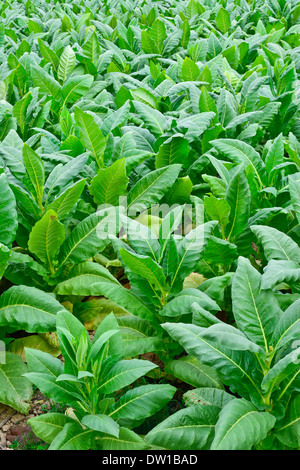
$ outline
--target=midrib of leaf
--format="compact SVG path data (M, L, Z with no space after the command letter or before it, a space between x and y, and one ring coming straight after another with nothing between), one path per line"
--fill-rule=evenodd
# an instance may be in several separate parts
M296 378L300 372L300 368L294 375L290 381L288 383L278 398L278 400L280 400L284 394L285 394L292 383Z
M227 436L230 431L243 419L247 416L253 413L257 413L257 411L255 410L251 410L253 411L248 412L239 418L228 430L220 441L218 445L218 448L222 442Z
M142 196L143 196L145 192L155 184L166 172L167 170L168 172L169 167L162 173L148 186L140 193L139 193L135 199L131 201L131 202L128 206L128 208L138 199Z
M183 327L181 327L181 328L186 330L188 333L193 335L198 339L202 341L206 344L211 348L224 357L237 367L248 379L253 385L261 397L263 398L261 393L260 391L253 380L241 366L235 362L221 351L213 346L211 344L204 340L204 338L197 335L193 332Z
M120 377L125 374L129 374L133 371L138 370L144 367L141 365L138 366L132 369L128 369L123 371L116 375L115 375L105 382L100 385L97 390L99 391L102 388L108 384L112 381L119 377Z
M108 216L107 214L107 216L102 219L102 220L98 222L96 226L85 235L81 238L80 239L71 249L68 254L61 263L61 267L65 262L71 255L74 250L78 245L80 243L88 236L94 231L97 229L98 225L104 221Z
M120 406L109 414L108 416L111 416L122 409L123 408L129 404L132 403L137 400L143 398L147 395L157 392L157 390L153 389L150 391L145 393L141 396L142 395L137 396L130 400L125 402Z
M249 290L251 295L252 301L259 324L263 337L265 348L266 353L267 355L269 351L268 348L268 344L263 326L259 314L256 304L255 297L254 298L252 287L249 278L248 274L246 271L246 276Z

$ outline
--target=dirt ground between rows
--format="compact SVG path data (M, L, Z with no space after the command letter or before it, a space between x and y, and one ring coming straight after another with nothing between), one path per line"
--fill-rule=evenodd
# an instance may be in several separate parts
M30 409L28 415L23 415L14 410L13 408L0 404L0 450L10 450L17 449L21 450L28 447L29 444L37 446L41 441L36 437L27 423L28 419L32 418L38 415L45 413L45 410L51 408L51 402L37 390L30 404Z

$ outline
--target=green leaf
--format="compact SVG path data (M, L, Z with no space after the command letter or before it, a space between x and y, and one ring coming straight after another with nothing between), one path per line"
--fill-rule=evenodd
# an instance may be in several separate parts
M222 380L224 384L229 385L232 392L236 392L248 396L250 392L252 397L259 398L260 392L251 376L251 371L256 367L253 355L247 351L235 351L225 348L221 345L212 344L209 340L202 337L202 333L207 329L195 325L180 323L165 323L162 326L174 340L178 341L181 346L185 349L187 353L196 357L202 362L214 368Z
M120 249L119 253L120 253L122 260L127 267L133 272L140 275L147 280L150 284L154 286L162 292L164 291L165 283L166 280L163 271L162 267L157 264L153 259L147 256L139 255L135 253L134 254L124 249Z
M19 286L14 286L4 292L0 298L0 326L9 326L16 330L22 329L28 332L42 332L55 331L56 317L57 313L64 310L64 307L51 295L43 292L33 287Z
M118 305L122 306L130 312L152 321L153 321L153 312L143 303L141 299L132 292L124 287L112 276L108 270L104 268L100 271L100 266L93 263L88 263L89 267L87 269L87 263L83 263L70 272L70 278L57 285L56 289L56 293L60 295L104 295L109 299L113 301Z
M178 379L195 387L202 387L223 388L222 383L214 369L202 363L196 358L192 356L186 356L176 360L169 361L165 368L165 372L169 374L173 375L178 378Z
M108 435L106 436L96 438L97 442L102 450L120 450L118 451L129 450L131 451L136 450L143 450L149 447L143 439L137 434L131 430L126 428L120 427L119 438L116 438Z
M155 165L157 169L170 165L178 163L181 164L188 155L189 151L189 143L187 139L180 135L175 135L164 141L164 143L159 147L159 151L156 156L156 160Z
M223 390L216 388L209 388L201 387L201 388L190 390L183 395L184 401L186 406L192 406L196 404L205 405L212 405L222 409L226 403L230 401L235 399L235 397Z
M79 423L66 423L62 431L57 435L50 445L49 450L89 450L91 447L91 441L94 431L90 430L85 430L81 427Z
M216 23L218 30L225 34L230 28L231 25L230 14L221 6L216 16Z
M232 290L232 306L235 319L239 329L251 340L263 348L268 354L270 341L278 318L280 310L271 292L261 292L261 276L255 268L251 266L250 260L239 256L237 271L233 279Z
M45 179L45 174L44 165L42 160L38 154L33 150L25 143L23 147L23 158L25 167L28 174L31 182L34 189L34 195L38 204L41 209L42 207L43 190Z
M61 92L61 87L58 82L43 69L36 65L31 67L31 75L34 85L38 87L40 92L51 96L55 99L58 99Z
M194 61L187 57L186 56L182 64L181 73L182 79L185 81L196 81L199 77L200 73L200 69L199 68L195 63Z
M22 376L27 372L27 367L19 356L8 352L6 352L6 360L5 364L0 364L0 402L15 409L23 414L27 414L30 408L29 402L33 393L32 387L28 379Z
M229 216L231 211L231 207L228 202L224 199L218 199L214 196L204 197L204 205L207 215L213 220L217 220L220 224L223 231L226 226L229 222Z
M70 211L78 201L81 195L86 184L86 180L80 180L69 187L50 203L47 207L48 211L51 210L55 212L58 220L62 220L68 215Z
M126 387L139 378L144 375L151 370L157 367L156 365L148 361L135 359L127 360L120 361L114 365L105 377L103 377L103 380L98 388L98 392L106 394L109 394ZM109 431L102 431L107 433Z
M164 317L174 317L192 313L192 304L197 303L201 307L206 310L214 312L218 312L220 309L216 302L213 300L206 294L197 289L192 288L188 288L183 290L174 298L169 301L165 307L161 310L160 315Z
M13 116L16 118L21 130L22 134L23 135L24 135L26 127L26 121L27 109L32 99L32 93L28 92L23 98L14 105L13 110Z
M17 229L18 225L18 220L16 206L16 200L14 194L10 188L8 179L5 173L1 173L0 176L0 192L1 196L0 201L0 243L9 246L11 246L16 234ZM3 252L3 248L0 250Z
M281 315L276 325L272 338L272 344L277 350L289 342L293 340L297 340L300 335L300 320L299 313L300 303L300 299L292 303Z
M190 231L179 243L177 249L178 249L179 261L178 266L173 278L172 284L173 284L182 280L192 272L196 269L206 245L211 235L212 230L213 230L217 223L216 221L212 221L204 224L199 225L195 228Z
M126 175L126 167L125 158L117 160L109 167L104 169L99 169L98 173L93 179L90 186L90 192L94 198L95 204L102 204L119 205L119 197L125 193L129 180Z
M70 77L64 84L61 91L63 102L63 107L67 103L74 103L80 98L85 95L90 88L94 79L92 75L76 75Z
M135 215L134 209L139 212L142 207L147 207L158 202L167 192L176 180L181 169L181 165L175 164L151 172L142 177L131 189L128 194L127 206L132 212Z
M221 412L215 431L215 436L210 450L250 450L267 436L267 434L274 426L276 418L269 413L259 412L249 401L242 399L239 399L231 401L225 405Z
M245 164L245 166L251 165L261 188L263 187L263 182L266 177L266 173L265 169L264 164L258 152L257 152L248 144L239 140L233 139L219 139L210 142L219 152L223 154L227 157L234 162L238 164Z
M101 252L110 242L108 235L113 232L107 232L108 225L113 230L117 230L116 223L116 213L114 208L108 208L92 214L80 222L71 233L67 239L63 243L58 258L60 265L67 264L76 264L82 261L84 261L95 255L97 252Z
M226 237L229 239L238 235L243 231L247 224L249 218L251 197L248 183L243 166L233 176L227 188L225 199L231 208L229 219L229 223L226 229Z
M77 107L75 107L75 114L74 112L75 119L80 128L80 137L81 141L86 148L91 152L95 159L99 167L104 167L103 159L103 155L106 147L107 139L104 137L93 116Z
M202 333L202 337L209 340L211 342L224 347L232 350L243 351L250 351L256 353L264 354L264 350L259 346L251 341L249 341L245 335L238 329L231 325L220 322L212 325L208 328Z
M276 431L276 437L285 445L289 447L299 449L300 443L300 396L298 395L291 401L288 407L285 417Z
M286 260L295 262L300 263L300 249L297 243L291 239L288 235L272 227L265 226L261 225L253 225L251 228L252 231L256 236L258 240L262 245L264 250L265 255L268 261L272 260Z
M292 204L298 220L298 223L300 223L300 181L293 177L295 175L290 175L289 178L289 190Z
M11 253L11 251L7 246L0 243L0 281L7 267L9 258Z
M270 173L272 169L283 162L284 152L284 148L282 134L278 134L280 135L275 139L270 147L265 159L265 162L266 170L269 174Z
M198 450L207 446L212 440L216 423L218 418L219 410L217 407L208 405L205 406L198 405L178 411L159 424L146 435L145 439L149 444L157 446L160 448L170 450Z
M76 62L75 53L69 45L64 49L64 50L60 58L57 73L58 79L63 83L64 83L68 75L70 74L74 67Z
M281 382L296 372L296 374L299 374L299 364L300 346L282 358L278 360L268 372L265 376L262 382L261 386L265 393L267 393L271 390L276 389Z
M299 264L292 261L276 260L271 260L268 264L264 271L262 278L262 283L261 285L262 289L272 289L277 285L284 281L289 284L293 284L298 282L300 278L300 269Z
M53 266L52 262L65 238L65 232L64 225L57 220L57 214L50 208L46 213L34 226L29 236L28 246L30 251L33 253L53 271Z
M172 398L176 390L175 388L167 384L163 385L146 385L134 388L125 393L114 405L112 410L109 415L110 416L121 424L127 422L133 422L143 420L156 413L168 403Z
M155 135L159 136L163 134L166 124L167 119L162 113L139 101L133 100L133 103L137 112L145 123L147 129Z
M85 426L91 429L96 431L114 436L118 438L119 436L119 425L110 417L103 414L97 414L95 415L88 415L84 416L81 422Z
M33 432L41 439L46 442L50 444L63 429L66 424L74 422L74 419L68 416L61 413L46 413L35 417L28 420L28 424L32 427Z

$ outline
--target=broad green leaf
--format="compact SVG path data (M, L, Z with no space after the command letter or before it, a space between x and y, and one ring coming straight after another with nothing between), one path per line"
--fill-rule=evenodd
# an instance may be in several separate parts
M173 375L178 378L178 379L195 387L202 387L223 388L220 380L215 370L210 367L206 365L201 363L198 359L192 356L186 356L176 360L169 361L165 368L165 372L169 374Z
M239 399L231 401L225 405L220 414L218 422L215 429L215 436L210 450L250 450L267 436L267 434L274 426L276 418L269 413L259 412L249 401L242 399Z
M63 86L61 91L63 102L63 107L67 103L74 103L80 98L86 94L90 88L93 82L93 76L89 75L75 75L67 79Z
M60 413L46 413L29 419L28 422L37 436L44 441L50 444L63 429L65 424L75 422L72 418L64 414Z
M49 450L89 450L91 447L91 441L92 437L95 432L91 430L85 429L78 423L66 423L63 429L55 438L50 445Z
M81 422L85 426L95 431L107 434L114 436L118 438L119 436L119 425L112 419L104 414L98 414L94 415L85 415Z
M261 286L264 290L273 288L277 285L283 282L293 285L294 283L298 283L300 279L300 269L299 264L292 261L280 260L272 260L268 264L264 270L264 273L262 277L262 281Z
M288 377L292 378L292 377L296 371L297 375L299 372L299 365L300 347L293 350L293 351L277 361L265 376L261 384L262 388L266 393L277 388L280 383Z
M53 260L65 238L65 230L63 225L58 221L57 214L50 208L46 213L34 226L29 236L28 246L30 251L33 253L53 271Z
M188 288L183 290L174 298L169 301L165 307L161 310L160 315L164 317L174 317L192 313L192 304L197 303L201 307L209 311L215 312L215 313L219 311L219 307L215 301L213 300L206 294L197 289L192 288Z
M39 206L42 207L43 190L45 179L45 173L43 161L39 155L25 143L23 147L23 156L24 164L32 185L34 189L34 195Z
M265 255L268 261L272 260L284 260L296 262L300 263L300 249L297 243L284 233L272 227L265 226L261 225L253 225L251 229L263 247Z
M68 45L64 50L60 58L57 73L58 79L63 83L65 82L68 75L70 74L74 67L76 61L75 54L72 48Z
M141 117L146 125L146 128L155 135L159 136L163 134L166 126L167 119L160 111L156 110L141 102L133 99L134 106L137 112Z
M256 367L252 354L247 351L235 351L225 348L221 345L212 344L209 340L202 337L202 333L207 329L195 325L180 323L166 323L162 325L169 334L175 340L185 349L187 353L196 357L202 362L214 368L222 380L224 384L230 386L231 391L248 396L250 392L252 397L259 398L260 392L254 380L251 376L251 371Z
M174 135L168 139L159 147L159 151L156 157L156 161L155 165L157 169L160 168L165 167L169 165L178 163L181 164L188 155L189 151L189 142L183 136L179 135Z
M279 427L276 431L276 437L285 445L294 448L299 449L300 443L300 397L299 395L291 401L288 407L286 415Z
M257 152L248 144L239 140L235 139L220 139L212 141L211 140L211 144L221 153L237 164L243 164L246 166L251 165L261 188L263 187L263 181L265 181L266 175L265 167L263 162L258 152Z
M249 218L251 197L248 182L243 167L241 167L234 175L230 181L229 185L228 185L225 198L231 209L229 217L229 222L226 227L226 235L228 239L235 237L243 231L247 224Z
M115 403L109 416L118 421L121 426L123 422L133 422L143 420L154 414L164 407L172 398L176 390L175 388L167 384L162 385L144 385L128 391Z
M99 167L103 167L103 155L106 147L107 139L103 135L100 129L96 123L94 117L90 114L75 106L75 114L74 112L75 119L80 128L80 137L81 141L86 148L91 152L95 159Z
M217 220L220 224L224 234L224 229L229 222L229 216L231 211L231 207L228 202L224 199L218 199L213 196L204 198L204 206L206 211L208 215L212 220Z
M86 262L74 269L70 274L70 278L58 284L56 288L56 293L60 295L105 295L106 297L127 310L132 313L138 315L151 321L153 321L153 312L145 305L141 299L132 292L124 287L112 276L108 270L104 268L100 271L98 266L94 263L89 263L89 268L86 267ZM91 264L94 266L91 268Z
M260 353L264 354L264 350L259 346L251 341L238 329L230 325L221 322L212 325L208 328L202 333L202 337L209 340L213 343L224 346L224 347L232 350L243 351L250 351L256 353Z
M212 405L221 409L225 406L223 405L236 398L230 394L223 390L216 388L212 388L200 387L202 388L194 389L190 390L183 395L184 401L186 406L192 406L196 404L205 405Z
M280 310L277 304L276 300L271 292L261 291L261 276L255 268L251 266L250 260L240 257L238 261L238 267L232 283L232 306L235 319L238 327L249 339L263 348L268 353L271 338L278 318Z
M116 219L116 213L113 207L112 209L106 209L92 214L79 223L72 232L67 239L63 243L58 258L60 265L67 264L75 264L86 260L95 255L96 253L101 251L108 245L110 241L108 237L112 230L117 230ZM108 227L111 229L108 233Z
M213 437L216 424L218 418L219 410L217 407L209 405L203 406L197 405L179 411L169 417L154 428L145 436L145 440L152 445L156 445L160 448L170 450L199 450L207 446L211 441Z
M16 233L18 225L18 220L16 206L16 200L14 194L9 185L9 181L5 173L1 173L0 176L0 192L1 196L0 201L0 243L4 245L10 246L14 240ZM4 248L0 249L3 253Z
M90 186L90 192L94 198L95 204L102 204L119 205L119 197L125 193L127 186L129 180L126 175L126 169L125 158L121 158L123 159L116 160L110 167L103 169L100 168L97 175L93 179Z
M165 276L162 267L157 264L153 259L147 256L142 255L134 254L124 249L121 249L120 252L121 257L126 267L127 267L133 272L140 275L147 280L150 284L154 286L162 292L164 292L165 282Z
M56 317L57 313L64 310L64 307L51 295L43 292L33 287L19 286L13 286L2 294L0 298L0 326L8 326L16 330L22 329L28 332L42 332L55 331Z
M212 221L204 224L199 225L193 229L182 239L178 245L178 249L179 261L178 266L173 278L172 284L181 280L182 280L193 271L195 270L201 258L203 252L207 244L213 230L217 223L216 221Z
M139 378L144 375L148 372L156 367L156 365L148 361L141 360L135 359L127 360L120 361L114 365L105 377L98 388L98 392L106 394L109 394L126 387ZM107 433L109 431L102 431Z
M143 439L137 434L131 430L126 428L120 427L119 438L113 437L109 435L96 437L97 442L102 450L116 450L120 451L127 450L133 451L134 450L143 450L149 447Z
M218 30L225 34L230 28L231 25L230 14L221 6L216 16L216 23Z
M27 372L27 367L19 356L8 352L6 352L6 361L4 364L0 364L0 402L15 409L20 413L25 414L29 413L30 406L29 402L32 396L33 392L31 384L27 378L23 377L23 374Z
M296 300L282 313L275 327L274 332L272 338L272 343L275 348L280 348L289 342L293 340L297 340L300 336L300 315L299 317L300 300Z
M147 207L158 202L167 192L176 180L182 165L176 164L152 171L140 179L132 188L129 192L127 201L128 209L134 212L131 214L136 216L135 211L140 211L142 207Z
M195 62L188 57L185 57L185 58L182 64L181 73L182 79L185 81L195 81L199 78L200 72L199 68L195 63Z
M300 223L300 181L293 177L293 175L289 175L289 190L292 204L298 220L298 223Z
M51 96L55 99L58 99L61 92L61 87L57 81L42 68L36 65L31 67L31 75L33 82L35 86L39 87L40 93L45 93Z
M13 116L16 118L21 130L22 135L24 135L26 128L26 124L27 122L26 117L27 113L27 109L32 99L32 93L28 92L23 98L14 105L13 110Z
M48 211L53 210L56 214L58 220L62 220L68 215L70 211L78 201L81 195L86 184L86 180L80 180L72 185L63 192L50 203L47 207Z

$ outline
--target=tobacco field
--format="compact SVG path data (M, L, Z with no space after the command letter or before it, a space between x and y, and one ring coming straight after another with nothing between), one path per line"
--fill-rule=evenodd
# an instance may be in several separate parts
M0 10L0 405L20 415L43 450L300 450L300 15L299 0L72 0L2 0ZM28 418L31 402L38 393L52 404L49 409Z

